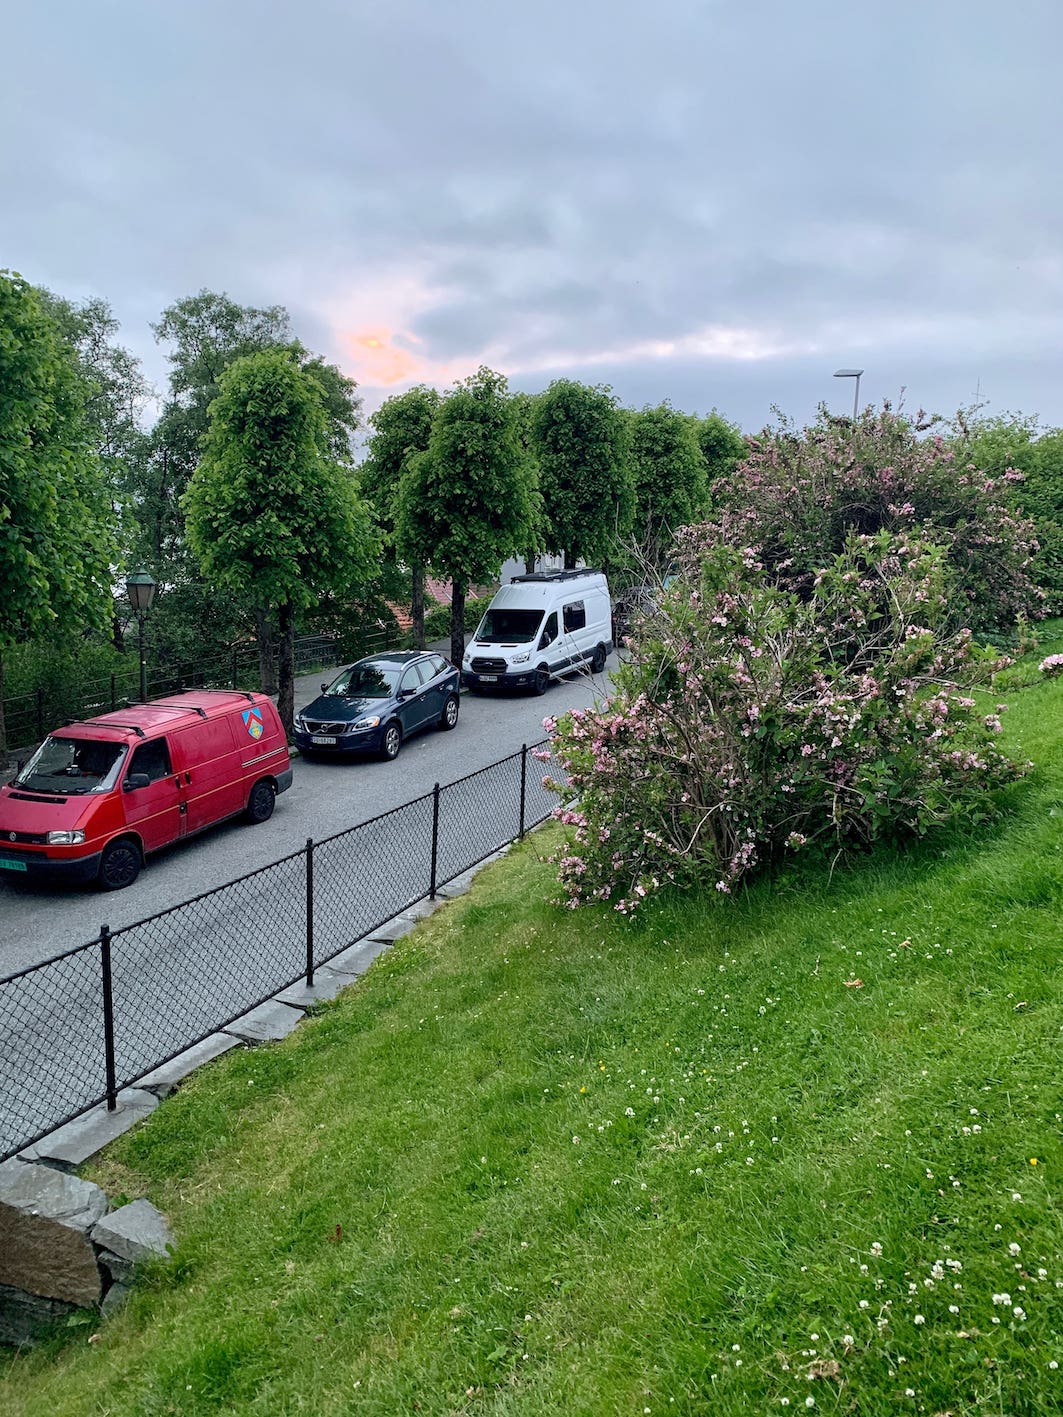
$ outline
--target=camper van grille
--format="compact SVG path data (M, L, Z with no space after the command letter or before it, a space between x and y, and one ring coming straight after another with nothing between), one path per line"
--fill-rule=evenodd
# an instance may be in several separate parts
M471 667L474 672L484 674L502 674L506 672L507 664L506 659L498 658L474 657L471 661Z

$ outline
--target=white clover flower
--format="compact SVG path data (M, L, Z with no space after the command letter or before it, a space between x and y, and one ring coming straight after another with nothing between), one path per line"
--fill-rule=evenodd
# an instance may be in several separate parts
M1021 1252L1021 1246L1017 1243L1013 1242L1008 1245L1009 1253L1013 1256L1018 1256Z
M916 1326L920 1326L925 1324L925 1317L921 1314L917 1313L914 1317L913 1321Z

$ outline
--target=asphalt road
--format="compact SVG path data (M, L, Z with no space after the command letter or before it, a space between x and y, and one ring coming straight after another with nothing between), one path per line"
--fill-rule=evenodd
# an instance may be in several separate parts
M293 758L294 786L279 798L271 821L256 827L233 821L150 858L137 882L126 890L105 895L93 887L26 885L0 877L0 978L91 940L105 923L114 931L169 908L301 849L309 836L319 841L431 791L435 782L447 785L543 738L542 718L589 704L606 692L615 655L601 678L579 675L552 685L545 697L462 694L459 724L452 734L429 730L406 743L396 761L308 762ZM330 670L297 681L296 707L309 703ZM381 838L381 865L386 868L386 842Z

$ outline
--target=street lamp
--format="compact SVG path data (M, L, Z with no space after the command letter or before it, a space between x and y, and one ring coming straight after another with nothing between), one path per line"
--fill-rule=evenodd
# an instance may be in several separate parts
M860 377L864 371L860 369L841 369L835 372L834 377L847 378L855 378L854 396L853 417L854 424L856 420L858 412L859 388Z
M139 634L140 688L140 702L147 702L147 683L144 630L146 616L151 607L156 587L156 580L145 570L141 569L126 578L126 593L131 607L138 621Z

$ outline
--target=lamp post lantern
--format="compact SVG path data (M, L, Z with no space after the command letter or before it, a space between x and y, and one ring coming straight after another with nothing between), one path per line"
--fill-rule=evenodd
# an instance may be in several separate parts
M138 620L140 680L140 702L147 702L147 680L145 650L145 619L151 607L156 587L156 581L146 570L141 569L126 578L126 593L131 607Z
M854 393L853 420L855 424L858 413L859 385L861 376L864 371L861 369L841 369L835 372L834 377L845 378L852 378L855 380Z

